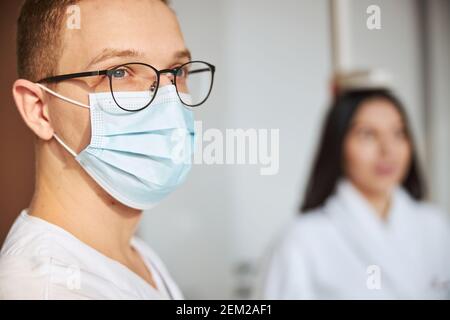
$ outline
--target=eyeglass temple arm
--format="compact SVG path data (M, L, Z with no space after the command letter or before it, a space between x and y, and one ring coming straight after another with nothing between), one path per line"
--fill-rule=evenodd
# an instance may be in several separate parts
M209 68L204 68L193 70L191 70L187 73L190 74L191 74L203 72L207 72L212 70L214 72L216 67L212 66ZM160 74L169 73L174 75L178 72L179 68L174 68L176 69L164 69L159 71Z
M51 77L45 78L41 80L38 81L38 83L54 83L66 80L83 77L97 76L100 75L107 75L108 71L109 70L101 70L99 71L85 72L68 74Z
M212 70L209 68L203 68L201 69L191 70L187 73L192 74L194 73L207 72Z

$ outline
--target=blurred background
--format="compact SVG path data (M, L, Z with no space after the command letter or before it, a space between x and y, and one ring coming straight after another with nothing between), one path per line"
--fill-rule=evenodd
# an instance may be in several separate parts
M450 0L284 0L280 1L258 0L172 0L172 6L178 15L187 43L195 58L211 62L217 66L215 86L210 100L195 113L197 120L203 121L203 132L209 128L225 129L280 129L279 173L271 176L260 175L260 165L195 165L186 183L157 207L144 215L139 233L160 255L188 299L210 299L247 298L261 258L275 236L298 210L316 147L324 114L331 99L331 81L333 73L338 69L381 68L393 75L392 88L405 104L413 127L429 189L429 199L450 213L450 125ZM2 71L0 95L0 173L0 244L19 211L27 206L33 190L33 137L22 122L11 98L11 87L15 77L15 24L20 2L0 2L0 12L5 13L0 21L2 48L0 52ZM381 11L381 29L368 30L369 5L378 5Z

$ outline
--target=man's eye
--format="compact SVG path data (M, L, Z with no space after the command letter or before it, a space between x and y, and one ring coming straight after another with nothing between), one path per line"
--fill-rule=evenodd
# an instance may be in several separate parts
M118 78L118 79L126 77L128 74L127 70L125 69L117 69L115 70L114 70L112 75L113 75L114 78Z
M188 72L187 68L181 68L179 69L178 69L177 73L177 77L179 77L186 78L188 74Z

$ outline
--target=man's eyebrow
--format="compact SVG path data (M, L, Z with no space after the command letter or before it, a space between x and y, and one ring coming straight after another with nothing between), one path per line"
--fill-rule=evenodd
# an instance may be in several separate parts
M135 50L130 49L126 50L121 50L109 48L104 48L101 53L94 58L87 64L86 69L95 64L108 59L118 57L143 57L144 54ZM191 53L188 49L184 49L179 51L174 54L174 58L178 60L178 59L182 59L186 58L191 61Z
M185 49L180 51L179 51L175 53L174 57L176 58L174 59L181 59L186 58L190 61L192 58L191 51L190 53L189 49Z
M118 57L140 57L144 54L135 50L122 50L107 48L102 50L102 52L90 61L86 68L88 68L93 65L100 62L111 58Z

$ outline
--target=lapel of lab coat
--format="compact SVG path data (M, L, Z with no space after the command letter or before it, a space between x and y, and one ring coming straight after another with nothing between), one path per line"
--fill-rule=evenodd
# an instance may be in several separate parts
M398 297L407 298L412 298L415 291L413 287L414 280L418 275L417 268L410 259L405 246L411 239L408 230L409 219L408 212L413 209L407 196L403 190L397 188L393 193L391 204L387 221L382 221L368 202L349 181L343 180L339 182L336 195L330 198L327 202L324 209L329 215L332 221L346 242L366 266L375 265L379 266L381 271L382 287L392 290Z

